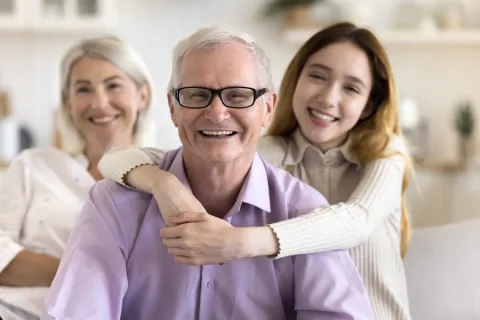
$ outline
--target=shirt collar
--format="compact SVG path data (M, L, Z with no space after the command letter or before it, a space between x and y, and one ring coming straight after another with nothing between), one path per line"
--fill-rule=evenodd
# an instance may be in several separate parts
M315 157L314 161L320 161L320 164L331 166L335 166L344 162L345 160L352 163L358 164L358 162L350 151L351 138L349 138L339 147L331 149L324 153L318 148L314 146L304 137L299 128L297 128L292 135L292 138L288 141L287 154L284 163L287 166L293 166L298 164L307 157Z
M243 201L243 203L248 203L266 212L270 212L271 208L269 186L267 174L264 162L256 152L251 166L240 192L234 207L238 204L239 207Z
M247 203L256 207L266 212L270 212L271 208L269 188L267 173L263 161L259 155L256 152L252 164L234 205L227 215L239 212L242 204ZM185 171L183 159L183 151L182 147L175 157L168 171L174 174L184 186L191 190Z
M78 155L74 155L71 157L83 167L87 170L89 166L89 162L85 155L83 154L76 154Z

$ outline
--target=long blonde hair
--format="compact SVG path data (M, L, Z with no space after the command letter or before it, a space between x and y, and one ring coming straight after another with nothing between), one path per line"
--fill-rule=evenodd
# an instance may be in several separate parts
M351 42L363 50L369 59L373 75L373 85L366 108L371 108L372 112L370 116L358 122L350 132L351 146L350 150L362 165L378 159L392 156L394 154L386 152L392 135L402 135L399 123L397 106L398 98L392 70L386 52L376 37L368 30L349 23L344 22L335 24L316 33L301 47L288 66L281 83L278 102L272 122L266 134L278 136L290 136L299 125L293 111L292 100L300 74L310 56L325 47L333 43L344 42ZM411 158L406 154L401 154L405 157L406 163L402 184L401 225L401 240L400 251L403 258L407 250L410 238L410 224L405 197L405 191L408 185L412 167Z

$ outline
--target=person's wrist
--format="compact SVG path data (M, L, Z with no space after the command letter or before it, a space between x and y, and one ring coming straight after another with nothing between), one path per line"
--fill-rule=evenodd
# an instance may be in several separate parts
M279 249L277 238L272 229L268 226L261 227L254 227L240 228L240 237L242 244L240 254L241 258L263 256L270 256L274 255L278 253Z
M160 170L156 167L149 166L152 168L148 173L149 177L148 182L149 180L148 188L150 193L160 192L165 194L169 190L175 189L175 187L178 187L179 180L171 173L167 171Z
M151 191L151 185L154 180L150 178L156 175L156 171L159 171L154 165L150 164L143 164L132 168L124 175L122 179L125 184L130 187L144 191L149 192Z

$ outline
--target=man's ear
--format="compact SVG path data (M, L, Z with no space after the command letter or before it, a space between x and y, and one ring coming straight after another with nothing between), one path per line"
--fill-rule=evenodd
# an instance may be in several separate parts
M168 92L167 96L170 113L172 121L175 127L178 127L178 124L176 118L175 111L176 105L175 107L176 102L172 92Z
M277 104L277 93L275 92L267 92L265 98L264 96L265 102L265 110L262 125L262 127L267 127L270 123L273 117L274 112Z

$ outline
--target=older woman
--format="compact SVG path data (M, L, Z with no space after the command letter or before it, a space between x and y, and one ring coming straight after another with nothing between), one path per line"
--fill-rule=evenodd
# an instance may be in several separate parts
M147 117L151 102L151 82L145 65L137 53L123 41L114 37L101 37L82 41L68 50L61 64L61 92L62 104L59 111L60 128L63 134L65 148L61 150L52 148L26 150L14 160L5 175L0 186L0 319L6 320L27 319L39 319L43 308L43 300L54 277L67 240L90 189L102 177L98 169L98 163L103 154L111 148L129 145L142 145Z

